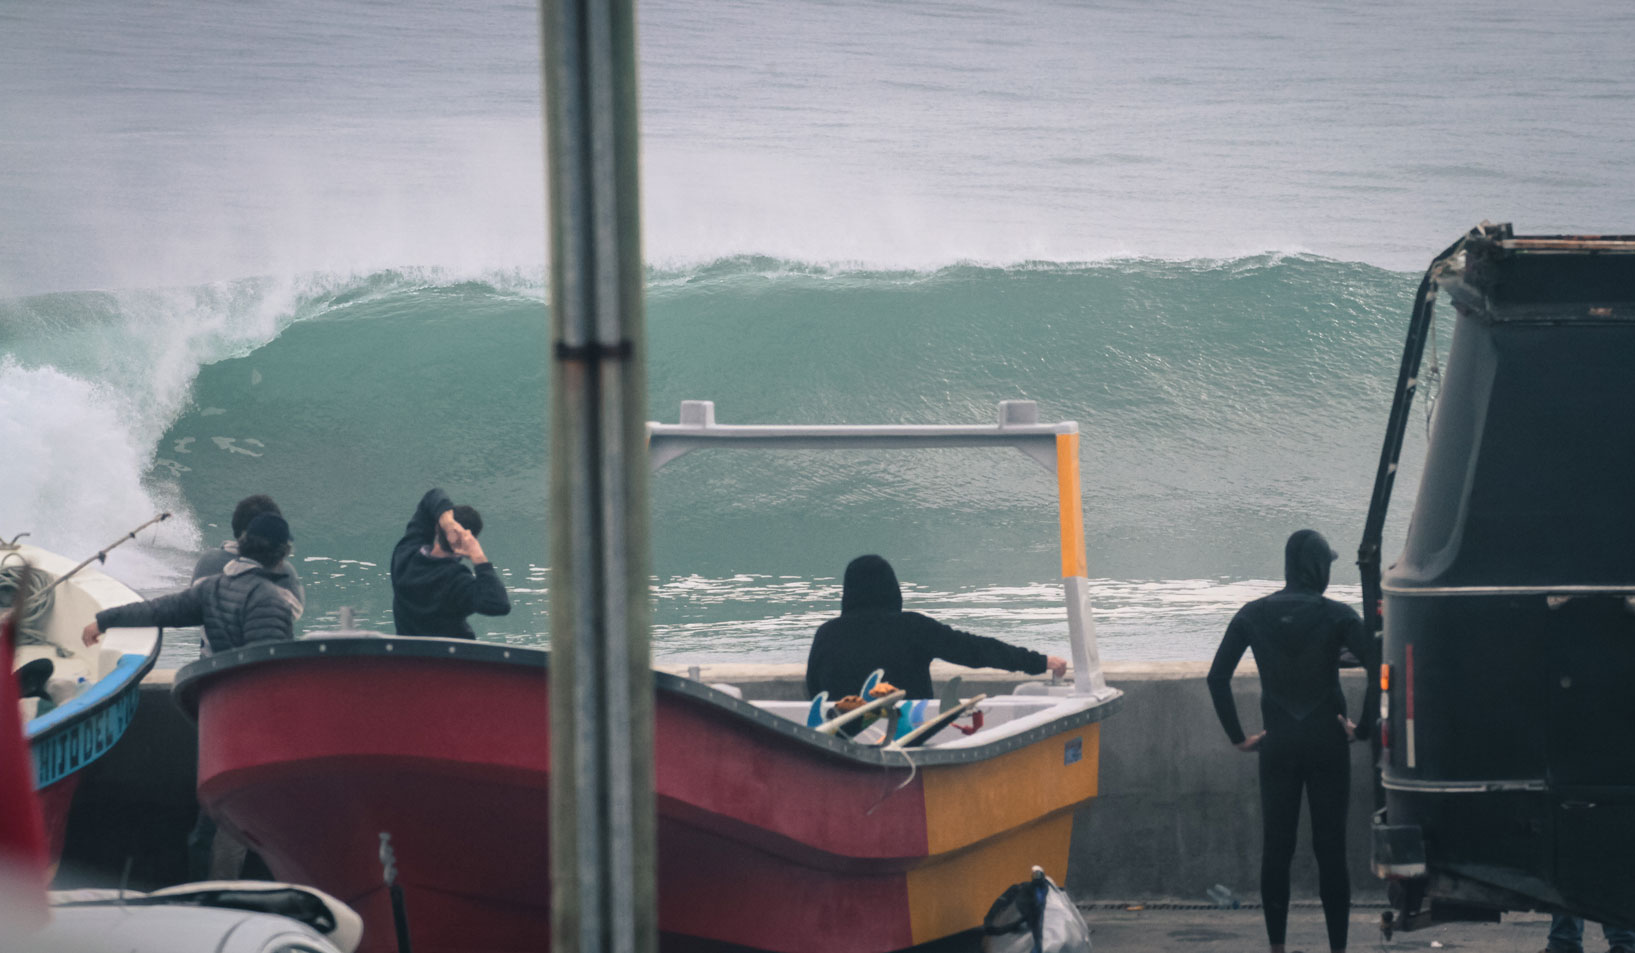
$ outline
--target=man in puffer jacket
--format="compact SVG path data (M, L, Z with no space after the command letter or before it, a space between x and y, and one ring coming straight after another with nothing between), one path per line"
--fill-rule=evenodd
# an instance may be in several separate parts
M238 541L239 558L230 561L221 573L200 579L184 591L149 601L128 604L101 611L82 633L85 645L94 645L107 628L160 626L167 627L204 626L206 655L260 642L293 640L295 623L302 615L303 603L288 589L290 568L284 561L291 551L291 537L288 524L281 516L264 512L254 518Z
M239 557L238 542L256 516L269 512L277 516L282 516L281 510L272 498L264 494L255 494L239 501L232 512L230 523L232 539L215 548L205 551L196 562L192 575L192 581L196 582L206 577L222 573L228 564ZM281 568L287 573L280 583L304 604L304 590L293 566L286 562Z

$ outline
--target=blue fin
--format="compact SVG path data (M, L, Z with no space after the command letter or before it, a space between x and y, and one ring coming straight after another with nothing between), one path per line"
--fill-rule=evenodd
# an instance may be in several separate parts
M896 731L892 740L903 737L915 728L923 721L925 707L928 700L923 699L915 701L906 701L900 704L902 713L897 722Z
M828 696L826 691L822 691L812 699L806 720L807 726L815 728L823 723L824 719L823 710L827 702Z

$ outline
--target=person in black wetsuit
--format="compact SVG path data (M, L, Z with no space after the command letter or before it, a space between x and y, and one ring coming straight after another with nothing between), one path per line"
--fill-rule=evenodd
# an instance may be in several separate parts
M473 613L499 617L509 613L511 606L502 580L476 540L483 527L481 516L472 506L455 506L443 490L435 488L425 493L392 554L390 569L393 591L393 614L397 634L472 639L477 638L466 618ZM469 569L461 561L462 557L472 562Z
M1272 953L1283 953L1290 892L1290 867L1295 849L1302 788L1310 806L1313 848L1319 868L1319 887L1331 950L1338 953L1346 948L1350 895L1345 853L1346 820L1350 789L1349 742L1371 737L1378 703L1377 658L1356 611L1323 595L1336 554L1317 531L1302 530L1290 535L1285 548L1286 588L1243 606L1230 622L1206 679L1216 711L1230 741L1243 752L1258 752L1263 824L1261 887L1264 917ZM1261 678L1263 731L1245 738L1229 683L1245 649L1252 650ZM1364 663L1368 681L1361 716L1355 725L1347 717L1337 669L1342 647Z
M917 612L903 612L901 590L892 566L879 555L863 555L851 561L845 570L841 615L824 623L816 632L809 654L806 682L809 697L824 691L837 698L858 693L870 672L884 668L884 681L905 691L908 698L931 698L933 693L929 667L933 657L972 667L993 667L1039 675L1048 669L1059 676L1066 672L1066 661L993 639L960 631Z

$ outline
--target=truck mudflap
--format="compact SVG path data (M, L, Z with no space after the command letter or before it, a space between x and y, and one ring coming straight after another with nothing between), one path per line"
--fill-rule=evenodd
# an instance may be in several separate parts
M1395 932L1409 932L1438 923L1455 922L1499 922L1501 910L1488 904L1460 899L1427 896L1430 881L1422 828L1416 825L1392 825L1387 823L1383 809L1374 815L1371 831L1373 871L1377 876L1387 881L1387 892L1390 909L1381 914L1380 927L1384 939L1389 941Z
M1376 814L1371 831L1373 871L1377 877L1387 880L1398 880L1412 878L1424 878L1428 872L1423 833L1418 825L1392 825L1385 823L1383 810Z

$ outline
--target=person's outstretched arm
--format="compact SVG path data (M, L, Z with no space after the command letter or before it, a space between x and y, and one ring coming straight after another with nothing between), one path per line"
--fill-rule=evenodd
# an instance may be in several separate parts
M1248 646L1247 629L1239 613L1230 623L1216 654L1206 680L1218 718L1230 741L1240 748L1248 743L1241 725L1231 687L1232 677Z
M921 615L930 624L925 628L931 656L960 665L977 668L997 668L1031 674L1040 674L1046 671L1050 660L1043 654L990 637L981 636L959 630Z
M99 641L102 633L111 628L141 628L159 626L171 628L203 625L203 603L199 588L195 585L183 591L151 600L131 603L103 610L97 613L94 621L87 625L82 634L82 640L88 647Z

